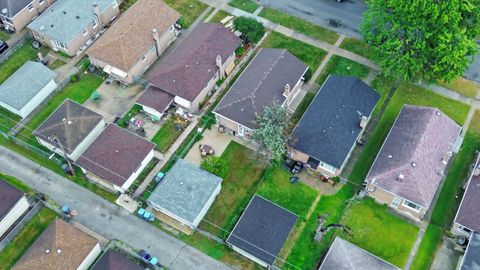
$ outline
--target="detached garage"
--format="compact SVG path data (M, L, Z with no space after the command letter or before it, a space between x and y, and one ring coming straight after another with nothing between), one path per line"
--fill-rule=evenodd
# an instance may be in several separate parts
M54 91L57 86L54 80L56 73L40 63L28 61L21 67L2 84L0 86L0 106L21 117L25 118L35 109Z

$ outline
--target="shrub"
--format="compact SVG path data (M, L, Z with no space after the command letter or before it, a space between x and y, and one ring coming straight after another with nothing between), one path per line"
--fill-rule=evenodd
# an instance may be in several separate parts
M241 55L242 57L245 52L245 50L243 46L238 47L235 51L235 54L240 57Z
M220 177L220 178L224 179L228 176L229 170L229 165L226 161L215 156L210 156L202 160L200 167L205 170Z
M249 40L248 41L252 43L256 43L264 36L265 32L265 28L262 23L253 18L241 17L237 17L234 21L234 29L242 33L243 35L244 42L246 41L245 38Z

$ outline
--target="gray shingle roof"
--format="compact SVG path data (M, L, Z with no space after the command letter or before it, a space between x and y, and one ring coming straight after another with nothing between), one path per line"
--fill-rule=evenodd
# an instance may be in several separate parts
M100 259L100 260L96 262L92 270L142 270L145 268L127 258L127 256L116 251L108 250Z
M15 187L0 179L0 221L8 214L11 208L15 206L15 204L26 194Z
M379 258L355 245L339 237L336 237L320 267L319 270L399 270L401 269Z
M149 202L164 209L173 214L193 223L215 190L222 182L221 178L212 174L185 160L179 159L167 174L148 199Z
M473 233L470 239L467 249L463 258L462 264L460 270L478 270L480 266L480 234L474 233Z
M381 96L358 78L337 76L330 75L325 82L307 109L292 133L289 145L293 148L335 167L340 168L345 161L358 136L361 131L360 123L361 115L369 117Z
M480 212L479 214L480 206L480 176L472 174L470 179L465 193L455 219L455 222L477 232L480 232ZM477 159L476 168L480 168L479 160Z
M227 239L227 243L235 246L266 263L272 266L284 243L287 239L298 218L295 214L255 194L252 199Z
M0 12L2 12L2 15L5 15L10 18L14 17L14 16L32 2L32 0L0 0ZM8 12L5 14L3 14L2 10L6 10Z
M96 19L96 17L93 11L93 4L96 3L102 12L106 10L108 6L113 5L113 0L58 0L37 18L33 22L28 25L28 28L47 36L52 39L68 44L79 34L83 33L84 29Z
M55 78L56 73L40 63L31 61L28 61L22 66L2 84L0 86L0 101L18 110L22 109L25 105L47 85L51 80Z
M293 88L302 77L306 71L308 67L285 49L275 49L265 48L260 50L244 71L232 86L228 92L215 109L216 112L234 121L252 129L256 128L254 122L257 113L262 113L265 106L270 106L274 104L282 104L286 99L283 95L286 83Z
M50 139L51 135L56 135L67 152L71 154L76 148L93 130L103 119L101 115L69 99L66 99L35 131L33 135L56 146L58 144Z
M440 182L446 166L443 160L453 148L462 128L455 122L436 108L405 105L398 116L375 161L367 177L367 181L379 186L386 190L428 209ZM403 180L399 175L403 175Z

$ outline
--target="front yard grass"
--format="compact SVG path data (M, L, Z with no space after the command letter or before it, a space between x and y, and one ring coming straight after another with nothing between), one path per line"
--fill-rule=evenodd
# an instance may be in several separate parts
M334 32L321 27L315 24L275 9L266 7L260 12L259 16L269 20L273 22L287 27L316 39L322 40L332 44L336 42L339 36Z
M441 228L437 226L430 224L427 228L413 261L410 270L427 270L429 269L441 240L442 232Z
M338 56L332 56L327 65L320 75L317 80L317 84L322 85L328 76L329 75L335 75L355 77L362 79L366 78L369 72L369 68L363 65L348 59Z
M267 48L281 48L289 50L293 54L310 67L313 74L317 68L318 68L321 62L326 55L326 52L320 49L310 45L276 32L271 32L263 42L262 47Z
M0 270L4 270L11 269L13 266L48 226L57 216L55 212L45 207L44 207L31 219L19 233L0 253Z
M340 47L344 49L357 54L366 58L373 60L373 51L371 47L365 42L364 41L352 38L345 38L341 44L340 43Z
M341 232L342 237L356 245L385 260L399 267L404 267L417 236L419 230L415 225L403 220L389 212L386 205L379 205L372 198L367 198L361 201L352 203L345 213L342 223L347 226L352 230L352 235Z
M230 0L228 4L231 6L235 7L250 13L254 13L255 11L259 6L254 1L250 0Z
M35 192L28 186L18 179L9 175L7 175L0 173L0 181L2 181L2 180L8 183L13 186L29 195L33 195Z
M225 18L229 16L231 16L232 15L222 10L218 10L218 12L211 18L209 22L212 23L219 23Z
M228 235L225 231L229 231L231 230L257 189L263 174L264 168L255 157L256 153L244 146L232 141L225 150L221 157L229 166L229 172L227 177L222 181L222 190L220 194L215 200L212 206L207 213L200 227L214 234L224 238ZM209 222L213 223L225 230L218 229L209 224Z
M166 153L176 140L182 133L185 128L189 124L186 124L186 120L184 120L175 115L173 115L167 119L155 136L152 138L152 142L157 145L157 150L162 153ZM180 131L175 125L179 125L183 128Z
M463 95L468 97L475 98L478 93L479 93L480 85L473 81L468 80L462 77L459 77L459 78L448 83L443 81L439 81L438 83L439 85L449 89L457 92Z
M180 13L183 19L183 26L186 27L190 26L201 14L207 7L207 5L197 0L165 0L165 4L166 3L176 10L176 11Z
M44 45L39 51L32 48L31 44L31 40L27 40L24 44L15 51L7 60L0 64L0 84L4 82L9 77L18 69L25 63L29 60L36 61L38 52L42 52L42 55L46 55L49 49Z

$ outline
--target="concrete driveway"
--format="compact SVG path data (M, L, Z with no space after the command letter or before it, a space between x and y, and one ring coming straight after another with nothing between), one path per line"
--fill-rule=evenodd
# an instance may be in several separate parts
M437 252L435 256L432 264L431 269L440 270L447 270L456 269L457 265L462 254L463 253L458 250L458 246L453 239L444 237L442 241L441 245Z
M480 83L480 52L479 55L478 53L474 59L474 62L471 64L469 68L465 74L465 78L475 81L479 83ZM480 45L480 40L479 42L479 47Z

